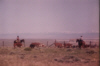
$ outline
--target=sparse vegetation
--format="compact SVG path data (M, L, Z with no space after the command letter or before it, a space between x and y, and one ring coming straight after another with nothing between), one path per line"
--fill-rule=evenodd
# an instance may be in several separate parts
M65 65L70 66L81 66L79 65L84 66L98 66L99 60L99 49L97 48L91 48L78 50L80 49L76 48L77 49L69 48L36 48L32 49L27 47L25 48L18 48L14 49L9 47L10 48L1 48L0 51L0 66L67 66Z
M23 50L27 51L31 51L33 49L29 48L26 48Z

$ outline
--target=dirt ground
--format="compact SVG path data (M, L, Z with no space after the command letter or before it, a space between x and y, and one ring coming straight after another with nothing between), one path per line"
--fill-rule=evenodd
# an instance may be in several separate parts
M46 48L48 47L44 48L36 48L32 49L28 47L18 48L15 49L11 47L1 47L0 50L0 66L99 66L99 48L91 48L81 49L81 50L77 48Z

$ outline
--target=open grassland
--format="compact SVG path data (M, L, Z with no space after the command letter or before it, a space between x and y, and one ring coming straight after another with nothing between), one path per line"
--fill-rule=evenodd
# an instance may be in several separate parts
M6 47L3 48L2 46L0 49L0 66L98 66L99 64L99 48L91 48L81 49L81 50L77 48L72 49L74 48L36 48L32 49L27 47L17 48L16 49L9 47L8 48Z

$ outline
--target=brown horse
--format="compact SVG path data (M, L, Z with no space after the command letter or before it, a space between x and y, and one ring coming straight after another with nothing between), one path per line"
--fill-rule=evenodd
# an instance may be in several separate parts
M17 47L21 47L22 46L22 42L26 43L25 42L23 38L22 40L21 40L18 42L17 43L15 39L14 44L14 49L17 45ZM25 44L24 45L25 47Z
M68 48L72 47L72 44L68 43L65 43L64 41L64 48Z
M41 43L35 42L33 43L31 43L30 46L31 48L38 47L42 44Z
M79 47L81 50L81 47L85 48L85 42L83 40L77 39L76 42L78 42Z

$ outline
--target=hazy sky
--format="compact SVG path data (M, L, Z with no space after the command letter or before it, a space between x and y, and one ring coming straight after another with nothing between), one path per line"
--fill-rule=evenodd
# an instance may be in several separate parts
M0 0L0 34L4 34L23 33L44 33L42 34L49 33L88 33L95 32L95 33L99 32L99 0Z

